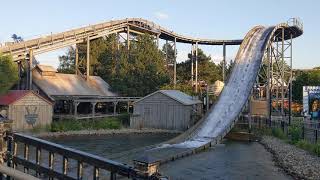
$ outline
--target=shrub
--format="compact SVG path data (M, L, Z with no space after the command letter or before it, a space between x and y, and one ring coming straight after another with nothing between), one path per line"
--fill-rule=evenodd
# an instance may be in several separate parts
M280 139L286 139L286 135L281 128L273 128L272 131L272 135Z
M320 156L320 142L317 143L313 145L314 147L313 146L313 151L316 155Z
M296 146L300 148L308 151L311 152L313 151L313 145L307 141L305 140L299 140L296 144Z
M289 129L289 134L291 137L291 143L295 144L296 143L300 140L301 140L302 136L302 126L301 122L297 121L293 121L291 125L289 126L288 131Z

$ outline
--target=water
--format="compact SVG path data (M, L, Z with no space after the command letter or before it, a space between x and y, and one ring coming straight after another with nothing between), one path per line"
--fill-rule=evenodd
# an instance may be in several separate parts
M292 178L286 175L283 171L278 168L272 160L272 155L264 149L264 147L257 142L249 143L230 141L226 141L225 144L220 144L210 150L163 165L160 170L164 175L168 176L172 179L186 180L196 179L209 180L213 179L222 180L257 180L255 179L264 180L287 180Z
M250 143L230 141L224 141L223 143L207 151L166 164L160 167L160 171L163 175L167 175L172 179L201 179L205 180L218 179L241 179L249 180L252 179L267 180L272 179L283 180L292 179L279 169L272 160L272 155L265 150L263 146L256 142ZM71 147L107 158L117 154L143 146L160 143L173 137L173 134L149 134L145 135L139 134L119 135L97 136L85 136L50 139L52 141Z
M176 136L178 134L164 133L158 133L156 134L124 134L106 135L102 135L74 136L59 138L51 138L47 140L70 147L76 149L107 158L113 155L134 149L146 146L160 143L170 139Z

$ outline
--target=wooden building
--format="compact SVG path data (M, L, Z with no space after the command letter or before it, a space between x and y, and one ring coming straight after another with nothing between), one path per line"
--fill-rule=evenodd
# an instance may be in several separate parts
M51 102L33 91L19 90L11 91L10 92L0 97L0 113L3 119L13 120L13 130L23 130L30 129L36 126L43 126L51 124L52 120L53 106Z
M138 101L134 102L133 107L133 114L130 119L130 128L153 128L162 129L181 130L185 130L192 126L199 119L202 114L202 102L180 91L174 90L160 90L146 96Z

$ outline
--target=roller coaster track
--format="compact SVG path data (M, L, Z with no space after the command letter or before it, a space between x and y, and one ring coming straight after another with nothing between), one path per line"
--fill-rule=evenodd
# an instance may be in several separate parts
M14 60L23 60L32 48L33 54L36 55L55 50L79 43L81 43L88 39L91 40L99 38L110 34L117 33L127 32L129 30L133 33L139 34L146 33L157 36L162 39L184 43L195 43L209 45L240 45L243 40L221 40L207 39L193 38L177 34L154 23L140 18L128 18L126 19L110 21L103 23L92 25L63 32L49 35L21 42L14 43L6 45L0 48L0 52L7 54L11 54Z

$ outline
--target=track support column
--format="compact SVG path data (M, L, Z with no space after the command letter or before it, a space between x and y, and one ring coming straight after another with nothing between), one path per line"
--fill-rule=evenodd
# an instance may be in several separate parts
M226 45L227 44L223 43L223 55L222 70L222 77L224 84L225 82L226 77L224 76L226 76L225 73L226 59Z
M194 78L194 68L193 70L194 63L193 65L194 58L193 60L194 56L194 44L192 44L191 49L191 59L190 57L191 63L191 82L192 88L193 90Z
M28 73L28 77L29 75L28 82L28 90L32 90L32 66L33 56L33 52L32 48L29 52L29 58Z
M198 93L198 42L196 42L195 47L195 92Z
M78 51L78 47L76 44L75 49L75 73L77 76L78 72L78 64L79 56Z
M173 84L174 82L174 90L176 87L176 72L177 74L176 69L176 61L177 53L176 42L176 38L174 38L174 77L173 82L174 80Z
M86 59L87 57L86 64L86 79L88 82L90 75L90 40L88 36L87 41L87 55Z

